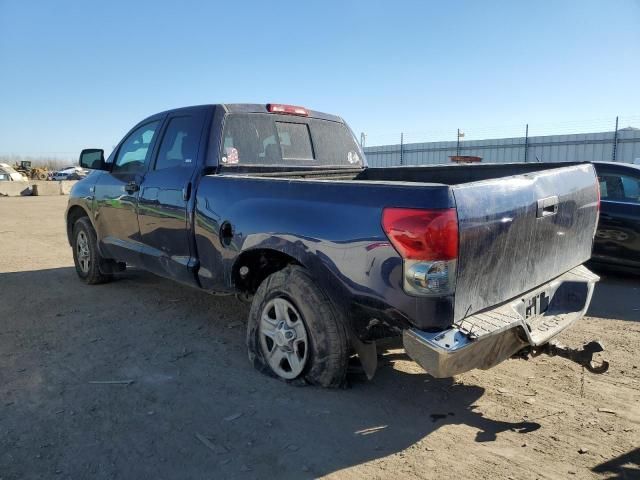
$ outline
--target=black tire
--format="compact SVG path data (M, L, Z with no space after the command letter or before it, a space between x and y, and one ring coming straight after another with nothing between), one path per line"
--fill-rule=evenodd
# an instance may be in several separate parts
M345 384L349 355L349 345L345 326L330 299L315 283L305 269L299 266L291 265L267 277L260 285L253 299L247 326L247 342L249 359L257 370L293 384L310 384L332 388L341 387ZM284 299L294 306L300 316L306 330L308 345L304 370L295 378L284 378L276 372L265 358L261 341L260 321L263 313L273 299Z
M109 282L113 275L100 272L100 265L103 261L98 251L96 233L90 221L86 216L77 220L73 227L73 243L72 247L74 262L77 274L84 282L91 285ZM84 243L85 238L88 257L83 258L78 245ZM89 260L85 265L84 260Z

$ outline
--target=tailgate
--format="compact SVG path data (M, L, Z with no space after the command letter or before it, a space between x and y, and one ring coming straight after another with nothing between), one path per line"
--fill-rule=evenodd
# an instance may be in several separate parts
M501 178L453 186L459 225L459 245L458 272L455 298L454 321L458 321L471 314L506 301L538 286L589 260L598 216L597 210L598 196L596 174L590 163L539 171L511 177Z

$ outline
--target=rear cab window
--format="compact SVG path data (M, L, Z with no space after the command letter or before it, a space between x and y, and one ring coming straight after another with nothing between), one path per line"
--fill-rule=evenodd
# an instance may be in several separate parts
M224 127L221 157L221 166L270 166L293 167L361 167L363 163L362 153L350 130L342 123L329 120L285 115L254 113L233 113L226 116Z

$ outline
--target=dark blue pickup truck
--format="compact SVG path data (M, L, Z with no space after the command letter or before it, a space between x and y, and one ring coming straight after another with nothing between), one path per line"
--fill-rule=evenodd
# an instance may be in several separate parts
M88 284L104 283L129 264L214 294L235 294L252 302L247 331L248 356L258 369L282 379L331 386L343 385L350 355L358 354L368 375L376 371L376 339L402 335L407 353L433 376L446 377L475 368L487 369L514 355L561 352L552 339L586 312L597 277L580 264L589 259L598 218L599 194L593 167L588 164L501 164L387 168L367 168L365 157L348 126L339 117L289 105L219 104L176 109L147 117L129 132L105 161L102 149L83 149L79 164L95 171L73 187L65 217L78 276ZM563 356L583 359L575 351Z

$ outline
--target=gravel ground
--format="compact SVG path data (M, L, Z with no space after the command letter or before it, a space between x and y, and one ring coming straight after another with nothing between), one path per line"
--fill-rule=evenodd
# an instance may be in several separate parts
M231 298L211 296L139 271L130 270L111 284L89 287L76 278L62 223L66 197L0 198L0 478L312 478L490 478L495 479L640 478L640 355L640 280L636 277L603 276L588 316L562 335L563 342L575 346L595 338L605 341L611 371L597 377L560 358L540 357L530 361L510 360L489 371L476 371L441 381L428 376L399 349L387 350L376 378L370 382L353 373L349 389L330 391L312 387L291 387L255 372L248 362L244 342L247 306Z

